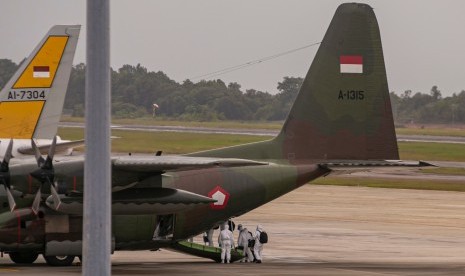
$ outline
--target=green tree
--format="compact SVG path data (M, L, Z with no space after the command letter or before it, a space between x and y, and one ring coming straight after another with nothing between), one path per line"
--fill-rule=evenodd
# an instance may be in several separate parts
M3 88L6 84L6 83L13 75L17 69L18 67L18 65L12 61L8 59L0 59L0 88Z
M432 87L430 92L430 96L435 100L436 100L436 101L441 99L442 97L441 92L436 85Z
M171 79L163 71L153 72L138 64L136 66L124 65L119 69L111 71L112 83L112 116L122 118L130 118L148 116L152 116L153 102L158 104L157 116L190 120L281 120L285 119L298 93L303 82L302 78L286 76L277 86L279 93L275 95L251 89L243 92L240 84L233 82L226 85L221 79L211 80L203 80L196 82L186 79L181 84ZM428 93L417 92L413 94L411 90L406 90L399 96L392 91L390 95L394 118L396 123L465 123L465 90L450 97L443 98L440 90L435 84ZM65 109L71 109L74 116L83 116L85 109L84 102L86 65L82 63L73 66L71 73L65 104ZM17 69L19 65L7 59L0 59L0 85L4 86Z
M86 66L84 63L80 63L72 67L66 98L65 99L64 108L67 109L73 110L74 116L81 116L77 114L83 114L84 110L85 96L85 82Z

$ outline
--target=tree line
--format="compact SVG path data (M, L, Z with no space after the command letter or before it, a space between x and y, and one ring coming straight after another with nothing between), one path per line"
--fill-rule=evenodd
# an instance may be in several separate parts
M185 120L207 121L218 120L238 120L271 121L284 120L287 115L303 81L301 77L285 77L277 86L279 93L272 95L266 92L253 89L242 90L240 84L234 82L227 84L220 79L194 82L186 80L181 83L174 81L161 71L152 72L139 64L135 66L125 65L118 69L111 72L112 84L112 117L117 118L134 118L150 116L157 116ZM408 123L465 123L465 90L450 97L443 98L437 86L433 86L429 93L418 92L412 95L412 91L408 90L399 95L394 92L390 93L395 121L399 124ZM64 108L74 116L84 116L85 76L85 64L81 63L73 66ZM3 87L18 67L15 63L7 59L0 59L0 87ZM155 115L153 103L159 107L155 109Z
M407 90L399 95L393 92L390 93L391 102L393 109L394 120L397 124L414 123L432 123L455 124L460 124L465 123L465 89L458 93L453 93L452 96L443 98L441 92L437 86L433 86L429 93L422 93L418 92L413 94L411 90Z

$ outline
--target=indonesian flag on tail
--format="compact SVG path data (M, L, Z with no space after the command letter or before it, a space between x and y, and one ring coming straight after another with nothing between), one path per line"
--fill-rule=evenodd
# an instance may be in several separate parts
M363 73L363 57L358 55L353 55L351 56L340 56L340 72L343 73Z
M50 70L49 66L34 66L33 69L33 77L36 78L49 78L50 76Z

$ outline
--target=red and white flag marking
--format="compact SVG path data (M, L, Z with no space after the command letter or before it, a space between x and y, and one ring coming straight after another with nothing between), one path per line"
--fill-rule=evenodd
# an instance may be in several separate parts
M352 55L350 56L340 56L340 72L343 73L363 73L363 57L358 55Z
M50 76L50 70L49 66L33 66L33 77L36 78L49 78Z

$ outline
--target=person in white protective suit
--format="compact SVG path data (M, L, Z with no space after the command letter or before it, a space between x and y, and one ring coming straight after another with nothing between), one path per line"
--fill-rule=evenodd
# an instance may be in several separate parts
M244 258L239 261L241 262L252 262L254 258L251 250L249 246L249 240L253 239L252 235L251 234L248 230L248 229L239 224L238 227L239 234L237 244L238 242L238 247L239 247L243 250L244 254Z
M254 235L255 242L254 249L253 248L256 261L256 263L262 263L262 255L263 245L260 241L260 235L263 231L264 233L263 227L260 225L258 225L256 229L256 231Z
M218 242L221 246L221 263L225 263L225 259L226 259L226 263L230 263L231 255L231 248L234 247L234 242L233 233L229 230L229 226L225 223L224 228L224 229L220 231L220 233L218 237Z

